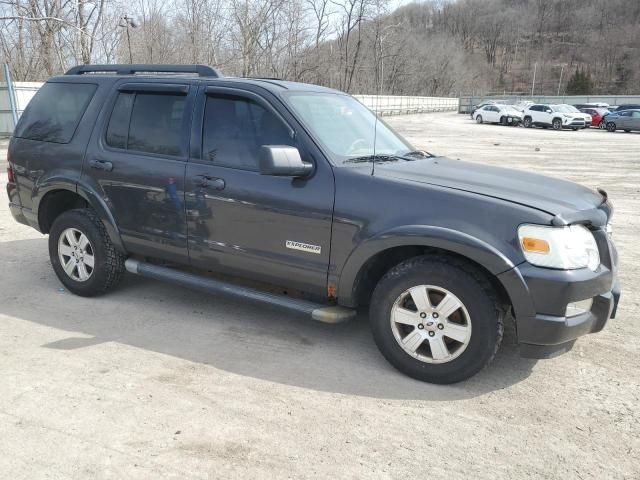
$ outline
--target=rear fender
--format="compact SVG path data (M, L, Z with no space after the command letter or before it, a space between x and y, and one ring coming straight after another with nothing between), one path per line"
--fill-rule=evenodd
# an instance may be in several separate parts
M38 212L41 202L45 197L47 193L58 190L66 190L77 193L81 197L86 200L89 205L97 214L103 223L111 241L117 250L121 253L126 254L124 246L114 218L104 199L89 185L74 178L73 175L77 175L77 172L68 172L58 171L45 178L41 178L35 187L32 193L34 212Z

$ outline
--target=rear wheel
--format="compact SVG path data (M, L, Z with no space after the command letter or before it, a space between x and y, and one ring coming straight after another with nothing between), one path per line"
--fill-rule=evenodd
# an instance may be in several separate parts
M561 130L562 128L562 121L559 119L554 119L552 122L552 126L554 130Z
M480 115L479 114L476 118L476 122L479 124L482 124L483 122L482 116Z
M377 345L387 360L400 371L414 378L424 381L443 384L453 383L469 378L491 361L499 346L502 338L504 313L497 301L491 286L482 274L463 261L435 255L426 255L408 260L393 268L383 277L374 290L370 310L370 318L373 335Z
M611 132L615 132L617 129L616 124L613 122L608 122L606 126L607 131Z
M124 256L116 251L107 234L104 225L92 209L77 209L64 212L55 220L51 229L49 239L49 249L50 259L55 273L68 290L78 295L85 296L94 296L105 292L115 286L119 282L124 271Z
M632 130L627 129L624 130L625 133L628 133Z

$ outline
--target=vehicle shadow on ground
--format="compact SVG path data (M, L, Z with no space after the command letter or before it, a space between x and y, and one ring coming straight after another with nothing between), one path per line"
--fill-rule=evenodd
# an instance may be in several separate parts
M48 261L46 238L0 243L0 257L5 267L0 313L61 330L61 338L41 347L62 350L86 349L105 342L116 342L210 366L236 374L288 385L328 392L392 399L414 399L438 401L471 398L518 383L529 376L536 361L519 358L517 353L513 328L507 328L503 347L492 364L470 380L451 386L436 386L413 380L394 370L379 353L370 333L365 315L360 315L356 320L338 325L321 324L296 314L229 298L209 296L172 285L128 275L115 291L100 298L82 298L63 290Z

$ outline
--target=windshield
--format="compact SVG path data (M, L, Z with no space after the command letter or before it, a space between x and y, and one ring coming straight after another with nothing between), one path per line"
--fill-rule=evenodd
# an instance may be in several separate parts
M337 164L343 164L351 159L375 155L404 155L415 150L410 144L379 119L374 134L374 127L376 116L367 108L352 97L344 94L303 92L287 92L284 96L295 112L309 130L312 136L322 144Z
M553 105L552 107L553 111L563 113L576 113L576 112L580 113L575 107L568 105L560 104L562 105Z

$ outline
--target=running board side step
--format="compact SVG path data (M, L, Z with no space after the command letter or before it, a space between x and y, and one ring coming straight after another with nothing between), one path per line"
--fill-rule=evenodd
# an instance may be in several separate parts
M327 306L302 299L298 299L266 292L247 287L236 285L219 280L152 264L129 258L125 262L125 267L128 272L153 279L172 282L193 289L207 293L216 293L269 304L308 315L314 320L330 324L341 323L356 316L355 310L339 306Z

